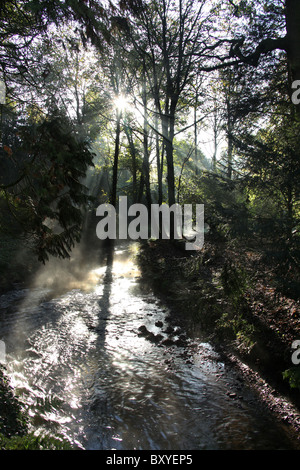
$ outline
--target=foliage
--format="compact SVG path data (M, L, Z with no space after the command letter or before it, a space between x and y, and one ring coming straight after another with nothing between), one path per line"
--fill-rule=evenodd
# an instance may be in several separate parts
M284 142L292 142L287 130L289 119L284 123L275 118L256 134L243 134L244 128L251 129L258 123L261 114L274 106L275 99L283 101L276 87L282 80L284 69L283 61L275 54L263 58L268 67L250 67L243 59L235 60L232 68L225 68L239 46L238 34L248 35L248 43L243 43L244 53L250 54L251 44L256 44L270 36L280 37L283 26L282 20L283 12L279 1L272 8L265 3L257 10L255 1L229 2L223 11L221 3L207 12L202 1L195 10L191 1L175 3L172 7L166 2L122 2L106 11L100 2L40 2L33 0L21 2L5 1L1 12L9 18L2 26L2 36L10 41L2 45L7 64L3 71L9 95L18 101L17 120L26 113L30 123L26 136L25 127L19 137L24 140L22 158L28 165L28 152L35 152L27 136L34 134L38 139L49 132L41 123L45 115L51 116L58 105L65 114L73 108L73 123L77 125L76 131L96 149L100 134L107 140L99 155L97 166L103 177L97 194L111 193L111 177L118 186L118 194L127 194L135 201L165 199L179 202L198 201L205 202L207 219L211 232L226 238L249 234L247 197L255 191L255 197L268 193L268 199L274 207L289 199L287 192L292 185L292 212L296 211L298 170L290 170L296 163L297 148L290 152ZM82 202L57 193L50 165L49 178L37 164L46 148L40 150L33 169L37 175L36 181L25 175L38 195L37 204L30 188L22 187L28 202L20 201L14 191L7 191L7 202L14 213L32 224L39 257L44 261L48 255L66 256L80 236L80 220L78 208ZM225 168L214 158L212 165L197 144L197 114L203 124L215 112L221 117L222 127L228 146L225 154ZM114 97L122 92L131 98L118 131L113 107ZM189 113L195 109L195 141L190 142L191 135L184 132L185 125L189 133ZM42 214L63 225L59 235L42 220ZM2 153L7 157L15 156L10 134ZM50 152L67 161L52 138ZM57 164L52 168L58 171L57 184L69 184L61 175ZM214 41L212 30L228 37ZM221 71L207 80L203 73ZM239 180L245 181L246 174L247 189L243 192ZM18 50L18 44L23 44L19 54L10 54L10 50ZM13 45L13 33L19 34L19 42ZM271 79L267 75L278 70L278 77ZM13 15L22 19L19 29ZM99 184L98 174L94 174L94 185ZM213 96L214 110L209 108ZM238 171L241 167L243 173L240 179ZM135 118L138 110L142 119ZM82 148L84 159L88 156ZM200 156L200 166L195 163ZM111 171L115 161L116 169Z
M13 436L8 438L0 434L0 450L13 450L17 451L22 450L72 450L73 448L69 443L58 438L49 436L36 436L32 433L30 433L25 436Z
M220 274L220 282L226 299L228 299L227 312L223 313L219 320L217 322L218 327L232 331L234 339L244 348L251 348L255 342L254 339L255 327L247 318L247 312L249 309L247 302L245 299L245 295L249 286L249 281L248 276L244 269L229 259L225 261Z
M293 367L289 369L288 369L283 372L283 378L289 382L291 388L294 389L299 389L300 391L300 368L298 367Z
M254 337L255 329L254 325L250 323L245 319L241 313L230 314L225 311L217 322L217 326L221 332L225 333L235 341L241 350L251 349L255 343Z
M299 197L299 187L298 183L300 171L298 155L299 153L299 126L296 122L291 126L290 121L285 118L268 129L264 129L255 137L249 137L247 141L248 168L252 174L248 179L249 187L255 187L277 203L277 216L282 217L284 223L286 236L290 237L291 231L297 223L299 211L298 205Z
M221 284L225 295L233 301L236 307L238 305L243 297L248 286L247 276L243 268L239 267L235 265L230 261L225 261L222 270L220 278Z
M205 220L210 236L219 239L225 239L229 240L238 236L241 237L248 235L248 217L247 196L243 191L239 182L230 180L223 175L204 170L200 176L191 175L189 178L182 178L181 187L181 197L180 202L194 204L204 204L205 216Z
M78 140L74 130L68 121L61 116L54 116L39 123L25 126L19 130L20 138L20 144L11 150L16 162L21 161L21 168L17 167L19 176L17 179L18 183L13 185L7 182L2 185L11 215L13 215L23 231L32 234L36 251L40 260L45 261L49 254L60 257L66 257L74 244L80 237L83 218L83 209L89 201L88 193L82 182L89 166L93 164L92 155L84 141Z

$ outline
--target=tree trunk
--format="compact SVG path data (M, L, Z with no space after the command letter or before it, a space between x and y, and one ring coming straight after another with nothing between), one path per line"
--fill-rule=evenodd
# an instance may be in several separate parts
M198 96L198 91L196 91L194 109L194 137L195 155L194 154L195 162L195 174L197 175L199 174L198 161L198 133L197 120L197 116Z
M132 129L127 124L125 127L125 131L127 138L129 146L130 153L132 160L132 186L133 202L136 203L137 201L137 169L136 154L136 150L133 139L132 134Z
M232 171L233 145L233 138L234 122L235 120L233 114L232 116L231 95L230 92L227 98L227 175L230 180L232 177Z
M163 196L162 189L162 180L163 166L163 162L160 158L160 148L158 130L158 109L156 109L155 120L155 128L157 132L155 137L156 139L156 159L157 169L158 189L158 204L161 205L162 203ZM163 158L163 153L162 156Z
M166 156L167 170L168 202L169 206L175 204L175 180L174 173L173 150L174 131L175 125L175 113L177 102L172 101L169 107L169 101L170 100L166 99L165 108L165 113L161 116L162 124L162 131L164 140L164 144Z
M118 168L118 164L120 148L120 133L121 125L120 127L122 113L118 111L117 112L117 121L116 130L115 145L114 160L113 167L112 188L111 195L111 199L110 201L113 206L116 207L117 191Z
M167 175L168 197L168 202L171 207L175 202L175 180L174 173L173 150L174 128L174 116L168 118L169 124L168 126L169 130L167 138L165 141L166 156L167 168Z
M286 22L287 38L288 50L287 52L289 64L291 70L292 80L300 80L300 4L299 0L286 0Z
M287 193L287 237L290 242L292 239L292 233L294 224L293 211L293 196L291 184L288 184Z
M146 82L146 78L144 73L143 93L143 97L144 115L143 142L143 148L144 152L143 163L143 173L146 190L146 199L148 208L152 207L151 206L151 196L150 179L149 156L149 146L148 123L147 100Z
M290 85L294 82L300 80L300 13L300 4L299 0L286 0L285 7L286 22L287 40L287 54L289 69L289 73ZM296 104L296 108L298 116L300 116L300 104ZM291 95L293 91L290 86Z
M232 131L230 128L228 131L228 146L227 165L227 175L230 180L232 177L232 164L233 146Z
M213 171L216 172L217 168L217 161L218 141L218 117L217 113L218 113L216 106L216 104L214 108L213 123L213 132L214 150L213 154L212 163Z

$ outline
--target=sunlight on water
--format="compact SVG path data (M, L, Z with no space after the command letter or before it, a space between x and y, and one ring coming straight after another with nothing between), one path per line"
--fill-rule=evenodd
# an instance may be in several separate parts
M169 311L149 289L141 288L139 281L140 272L134 261L135 247L128 251L127 247L115 249L112 265L108 262L69 272L70 264L62 263L61 273L55 263L48 274L44 270L38 274L36 282L41 282L41 286L0 298L0 320L1 332L7 348L7 370L16 393L25 403L32 421L32 429L38 434L45 432L60 434L83 449L187 449L270 448L283 446L282 435L259 410L254 399L247 400L248 393L227 369L209 343L199 339L191 340L170 315ZM228 399L228 390L243 398Z

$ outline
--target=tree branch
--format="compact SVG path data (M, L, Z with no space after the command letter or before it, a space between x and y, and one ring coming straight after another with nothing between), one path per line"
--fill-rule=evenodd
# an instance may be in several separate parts
M278 49L283 50L287 52L288 46L287 36L281 38L273 39L269 38L262 40L256 48L254 52L248 55L244 55L241 50L245 40L245 37L243 37L232 44L229 55L231 58L236 57L242 62L250 65L257 66L261 55L271 52Z

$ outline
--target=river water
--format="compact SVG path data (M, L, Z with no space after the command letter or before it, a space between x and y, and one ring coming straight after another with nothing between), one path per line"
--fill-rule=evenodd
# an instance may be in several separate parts
M225 365L209 343L200 338L188 339L183 328L170 319L169 311L140 280L140 274L129 249L125 247L117 247L87 273L81 283L68 285L68 289L62 288L59 294L43 282L43 277L32 289L16 289L0 297L0 339L5 342L7 372L16 393L25 405L31 417L32 428L36 434L49 433L62 436L75 446L89 450L120 450L277 449L294 449L294 444L283 427L273 420L234 372ZM64 271L55 275L60 285L65 285Z

